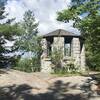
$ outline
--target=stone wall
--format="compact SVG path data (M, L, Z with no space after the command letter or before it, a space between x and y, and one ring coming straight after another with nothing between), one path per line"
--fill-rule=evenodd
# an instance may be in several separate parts
M85 69L85 49L84 44L82 44L80 43L80 39L77 37L73 37L71 44L71 56L75 61L74 62L75 66L79 68L79 70L84 71ZM52 71L52 64L50 58L47 57L47 40L45 38L42 40L42 44L43 54L41 56L41 72L51 73ZM52 51L56 48L61 49L61 51L63 54L64 56L64 37L54 37L53 43L52 46Z
M45 59L41 59L41 72L47 73L51 73L52 71L52 64L50 59L48 58L43 58Z
M43 52L41 56L41 72L49 73L52 72L52 67L51 69L52 65L50 58L47 57L47 40L44 38L42 41L42 46ZM52 52L55 48L60 49L61 49L61 53L65 54L64 53L64 37L54 37L54 41L52 45Z
M64 56L64 37L54 37L54 41L52 49L53 50L56 48L60 50L61 50L61 51L63 54Z
M44 37L41 42L43 52L41 56L41 58L43 58L47 57L47 41Z
M81 63L80 58L80 42L79 38L75 38L75 36L72 40L71 46L72 44L71 49L72 49L71 52L72 57L75 59L75 63L74 63L77 67L80 66L80 61Z
M42 48L43 52L41 56L41 72L48 73L52 72L51 71L51 63L50 59L47 58L47 41L44 37L44 39L42 39L41 44L42 44Z

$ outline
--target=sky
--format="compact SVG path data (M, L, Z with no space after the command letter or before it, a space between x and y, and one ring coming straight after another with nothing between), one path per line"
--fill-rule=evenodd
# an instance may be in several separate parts
M26 12L24 11L31 10L34 12L36 20L40 22L39 23L38 29L40 34L44 34L48 33L57 29L64 29L71 32L79 34L79 31L76 29L72 27L73 21L71 21L68 23L66 23L60 22L56 20L57 16L57 12L62 10L66 8L67 9L70 4L70 0L8 0L6 5L5 8L6 13L9 13L8 18L16 18L16 20L14 21L18 22L22 20L23 18L23 14Z

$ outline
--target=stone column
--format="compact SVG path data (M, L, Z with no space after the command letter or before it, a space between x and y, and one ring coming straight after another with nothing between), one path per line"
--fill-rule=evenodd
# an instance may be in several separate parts
M85 57L85 48L84 44L82 44L81 55L81 70L84 71L86 70L86 66Z
M56 47L56 49L60 49L63 55L64 55L64 37L54 37L53 49L52 47L53 51Z
M52 71L52 64L51 59L47 58L43 58L45 59L41 59L41 72L47 73L51 73Z
M48 73L52 72L51 71L51 62L49 58L47 58L47 41L44 37L41 42L42 46L43 54L42 52L41 59L41 72Z
M72 57L75 59L75 63L74 63L76 67L80 67L80 42L79 38L75 37L73 37L72 42L72 47L71 45L72 49L71 51L72 53Z
M41 42L43 52L41 56L41 58L43 58L47 57L47 41L44 37Z

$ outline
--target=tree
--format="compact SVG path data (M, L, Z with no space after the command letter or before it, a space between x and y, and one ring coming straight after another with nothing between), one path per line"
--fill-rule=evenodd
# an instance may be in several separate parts
M39 65L40 67L39 63L40 65L40 58L41 52L42 48L41 50L41 45L40 40L41 42L41 37L40 37L37 35L38 31L38 24L35 19L34 15L32 11L29 10L25 12L23 20L20 24L21 30L22 28L22 33L21 33L17 42L16 43L19 49L22 53L23 54L27 52L31 52L32 54L32 59L37 61L39 61L33 64L35 66L36 63L38 68Z
M57 20L65 22L68 22L70 20L74 20L74 22L73 26L77 28L81 31L81 35L85 38L86 49L87 53L86 51L87 64L92 68L97 69L95 70L100 70L100 0L72 0L71 7L70 5L69 9L66 9L60 12L58 12L58 15Z
M28 11L26 11L24 15L23 22L20 23L20 26L22 30L22 34L21 32L18 43L19 49L19 50L23 50L25 52L29 52L30 51L34 52L37 51L33 49L36 47L34 47L37 41L36 42L37 38L37 33L38 33L37 29L38 23L36 23L34 15L29 9Z
M5 57L3 55L4 52L6 52L5 48L3 46L4 42L5 43L2 32L1 32L0 33L0 65L1 67L4 62ZM3 14L4 12L4 8L5 10L4 6L4 2L1 2L0 0L0 20L4 18ZM0 23L0 26L1 28L2 26ZM1 29L0 27L0 31L1 31Z
M4 67L3 66L8 64L12 58L11 56L7 56L7 54L12 52L15 51L11 48L13 47L8 47L4 45L8 42L5 41L14 41L14 38L13 37L17 35L18 32L19 34L18 25L16 24L11 25L12 19L10 21L9 19L6 23L2 23L2 25L0 22L0 67ZM4 19L6 16L4 16L4 12L5 8L4 6L5 2L3 2L7 0L1 0L0 3L0 20Z

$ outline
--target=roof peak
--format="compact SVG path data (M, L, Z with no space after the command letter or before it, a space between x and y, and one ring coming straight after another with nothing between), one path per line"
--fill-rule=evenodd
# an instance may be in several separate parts
M62 36L62 37L66 36L79 37L80 35L75 34L71 32L67 31L63 29L57 29L44 35L42 36L45 37L53 37Z

